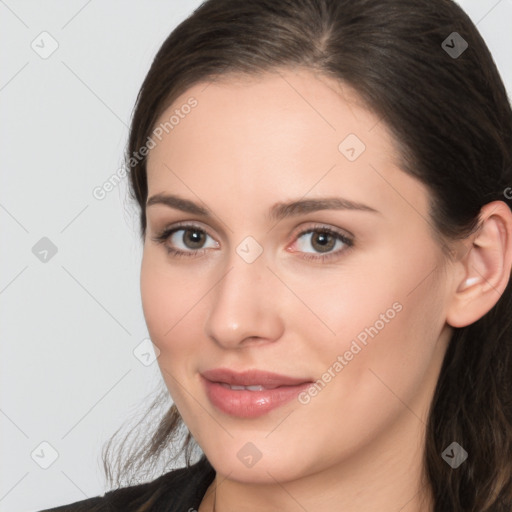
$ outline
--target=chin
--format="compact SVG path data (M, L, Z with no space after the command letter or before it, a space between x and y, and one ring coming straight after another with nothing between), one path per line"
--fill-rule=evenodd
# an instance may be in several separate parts
M290 481L299 478L307 471L299 452L295 449L294 456L286 456L283 452L274 448L263 448L259 449L249 441L242 441L228 445L219 445L213 450L205 451L206 456L216 471L232 480L244 483L264 484L269 483L275 484L276 480L280 482Z

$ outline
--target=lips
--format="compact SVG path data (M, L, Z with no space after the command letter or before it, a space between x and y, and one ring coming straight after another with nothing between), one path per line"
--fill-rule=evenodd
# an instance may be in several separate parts
M232 370L221 368L203 371L202 376L211 382L222 383L232 386L260 386L264 389L274 389L283 386L296 386L307 382L311 383L313 381L302 378L296 378L269 372L255 370L251 370L240 373L233 372Z
M252 370L239 373L223 368L204 371L201 375L206 394L212 405L225 414L241 418L255 418L263 415L278 407L286 404L311 385L312 381L258 370Z

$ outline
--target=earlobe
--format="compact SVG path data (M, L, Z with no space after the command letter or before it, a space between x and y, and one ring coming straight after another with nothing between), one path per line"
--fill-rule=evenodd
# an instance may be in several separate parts
M463 327L474 323L492 309L498 301L510 280L512 264L512 213L509 207L503 201L495 201L485 205L481 210L478 230L471 237L471 248L458 264L462 266L461 278L455 284L455 289L447 313L447 323L453 327Z

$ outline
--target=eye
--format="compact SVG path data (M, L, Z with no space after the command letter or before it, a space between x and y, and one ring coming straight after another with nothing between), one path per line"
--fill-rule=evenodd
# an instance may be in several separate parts
M164 245L168 253L175 257L194 257L199 256L205 252L205 248L202 247L207 237L211 238L203 228L190 224L186 224L165 229L155 237L152 238L153 241ZM212 248L216 248L220 245L214 241ZM168 242L172 243L169 246Z
M300 249L292 251L304 253L302 259L325 261L330 258L339 257L340 253L344 252L353 246L353 239L339 231L323 225L317 225L302 231L297 236L297 244ZM173 257L198 257L205 253L208 248L218 248L219 244L215 240L210 247L204 247L205 240L210 237L204 229L192 224L183 224L165 229L151 240L165 246L168 253ZM309 244L315 250L311 252L306 250ZM301 238L305 239L299 243ZM333 251L337 246L338 250Z
M353 240L343 233L326 226L320 225L316 225L307 230L300 232L297 236L297 240L296 244L301 252L306 253L301 257L307 260L317 260L324 261L328 259L340 256L340 253L344 252L353 246ZM314 251L310 252L306 250L308 246L313 247ZM339 250L333 251L336 247ZM304 240L300 241L301 237Z

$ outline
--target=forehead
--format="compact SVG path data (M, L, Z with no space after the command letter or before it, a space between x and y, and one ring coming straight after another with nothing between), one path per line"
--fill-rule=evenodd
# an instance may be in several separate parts
M375 202L397 200L397 187L407 194L423 194L421 183L402 172L398 166L400 156L385 124L365 106L354 90L338 81L303 70L282 70L257 76L226 75L219 80L196 84L181 95L161 115L155 126L161 128L160 140L154 137L156 145L149 153L147 169L149 195L170 190L184 192L189 198L192 191L201 197L216 191L228 199L243 196L247 199L262 200L266 195L281 199L284 194L292 197L342 191L356 201L372 194Z
M216 78L214 81L197 83L179 96L162 114L155 125L175 154L179 153L182 139L194 140L204 151L213 145L222 150L226 144L231 147L230 153L234 156L238 147L263 156L258 146L284 154L300 147L305 149L322 141L322 149L329 147L337 152L339 142L352 133L390 157L394 155L393 142L381 120L366 108L357 93L346 84L302 68L295 70L281 70L251 76L230 74ZM161 146L152 155L161 153Z

